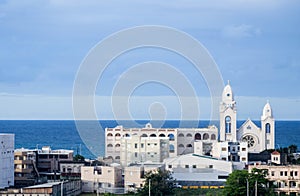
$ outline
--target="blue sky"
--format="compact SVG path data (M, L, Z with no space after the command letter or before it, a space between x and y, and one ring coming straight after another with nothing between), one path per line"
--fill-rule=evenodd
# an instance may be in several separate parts
M275 119L300 119L300 2L295 0L285 0L245 1L241 0L209 1L205 2L193 0L181 1L100 1L96 0L80 1L71 1L50 0L46 1L30 0L21 1L15 0L6 1L0 0L0 119L72 119L72 97L73 83L80 65L84 58L92 47L109 35L123 29L141 25L163 25L176 28L189 34L201 42L207 49L215 60L218 66L224 81L230 80L238 103L238 119L250 118L259 119L265 102L269 99L274 111ZM204 80L199 73L195 73L187 61L165 50L146 48L122 55L111 64L100 80L96 92L96 106L99 119L109 119L113 117L109 104L112 89L118 77L132 65L149 60L166 62L174 66L187 76L196 91L200 101L201 118L209 119L209 93ZM159 101L168 112L167 118L178 118L180 114L174 94L166 87L153 83L149 83L137 89L134 93L136 97L131 101L133 118L148 118L149 105Z

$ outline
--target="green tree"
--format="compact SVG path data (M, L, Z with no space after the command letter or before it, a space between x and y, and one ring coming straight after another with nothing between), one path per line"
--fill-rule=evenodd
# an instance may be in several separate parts
M165 171L159 170L156 172L149 172L145 174L145 184L142 189L141 188L138 192L138 195L148 195L149 191L149 181L150 183L150 191L152 196L158 196L173 195L175 191L175 182L176 182L171 175L172 174L168 171Z
M74 156L73 159L75 161L83 161L86 159L81 155L78 154Z
M273 189L270 185L269 181L266 178L267 174L267 170L263 170L255 168L250 172L252 173L248 173L248 171L244 170L236 170L231 173L228 178L226 182L226 185L223 191L224 195L237 196L243 196L247 195L247 182L248 180L249 190L249 195L255 195L256 188L255 188L257 185L257 191L258 195L274 195Z

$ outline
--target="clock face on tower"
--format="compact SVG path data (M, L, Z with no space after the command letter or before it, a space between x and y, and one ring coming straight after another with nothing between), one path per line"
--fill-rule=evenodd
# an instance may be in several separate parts
M251 148L255 146L256 144L255 138L251 135L247 135L243 137L242 140L243 142L247 142L248 144L248 148Z

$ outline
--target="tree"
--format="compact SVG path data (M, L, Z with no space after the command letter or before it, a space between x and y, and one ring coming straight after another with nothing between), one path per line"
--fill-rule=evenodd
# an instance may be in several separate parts
M175 182L176 182L171 175L172 174L168 171L165 171L159 170L156 172L149 172L145 174L145 184L142 189L141 188L138 192L139 195L148 195L149 191L149 181L150 183L150 191L152 196L158 196L173 195L175 190Z
M75 161L83 161L86 159L81 155L78 154L74 156L73 159Z
M256 184L257 186L257 191L258 195L274 195L274 193L272 187L270 187L270 183L269 182L266 178L267 174L267 170L263 170L255 168L254 167L250 174L245 170L236 170L231 173L228 178L226 182L226 185L224 189L224 195L237 196L243 196L247 195L247 182L248 180L249 191L249 195L255 195L256 188L255 190Z

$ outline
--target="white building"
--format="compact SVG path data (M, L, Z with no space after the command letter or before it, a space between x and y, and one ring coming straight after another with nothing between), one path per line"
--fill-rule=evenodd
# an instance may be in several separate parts
M149 164L145 163L147 164L135 164L124 168L124 185L126 192L131 191L135 191L139 188L143 187L145 183L145 174L148 172L155 172L159 170L164 170L164 165L162 164Z
M194 141L203 141L203 151L208 154L211 149L213 142L217 142L218 136L218 131L217 127L213 126L209 126L208 128L153 128L149 122L144 128L125 128L122 126L118 126L114 128L105 128L105 139L106 143L105 156L112 158L116 162L120 163L121 154L122 150L124 153L126 149L122 149L126 146L121 147L122 138L132 138L131 136L135 135L141 138L148 138L152 139L157 138L168 138L169 142L169 149L168 157L174 157L181 154L186 154L194 152ZM149 141L151 140L144 139L144 141Z
M169 157L169 138L167 137L143 137L133 134L132 136L128 137L123 137L121 140L121 155L120 157L122 166L127 166L131 164L132 163L145 163L143 162L162 163L165 158Z
M222 98L220 105L220 141L228 141L233 142L240 141L244 141L248 143L248 151L254 153L258 153L264 150L269 149L274 149L275 141L275 122L273 116L271 107L269 102L264 106L261 118L261 128L257 127L249 118L238 130L237 125L237 113L236 104L231 86L230 87L229 82L225 87L223 91Z
M0 134L0 189L12 186L14 186L14 134Z
M240 162L247 163L248 161L248 143L246 142L232 142L227 141L223 142L218 142L213 146L212 155L213 157L217 157L220 159L227 161Z
M111 164L111 166L82 166L81 169L82 191L85 192L94 192L104 190L113 190L116 188L121 187L122 183L122 172L121 168L119 164Z
M172 175L177 181L180 185L189 186L217 186L224 185L225 182L230 173L232 172L235 166L233 163L208 156L199 155L195 154L187 154L185 155L181 155L177 157L168 158L164 161L166 169L172 172Z

